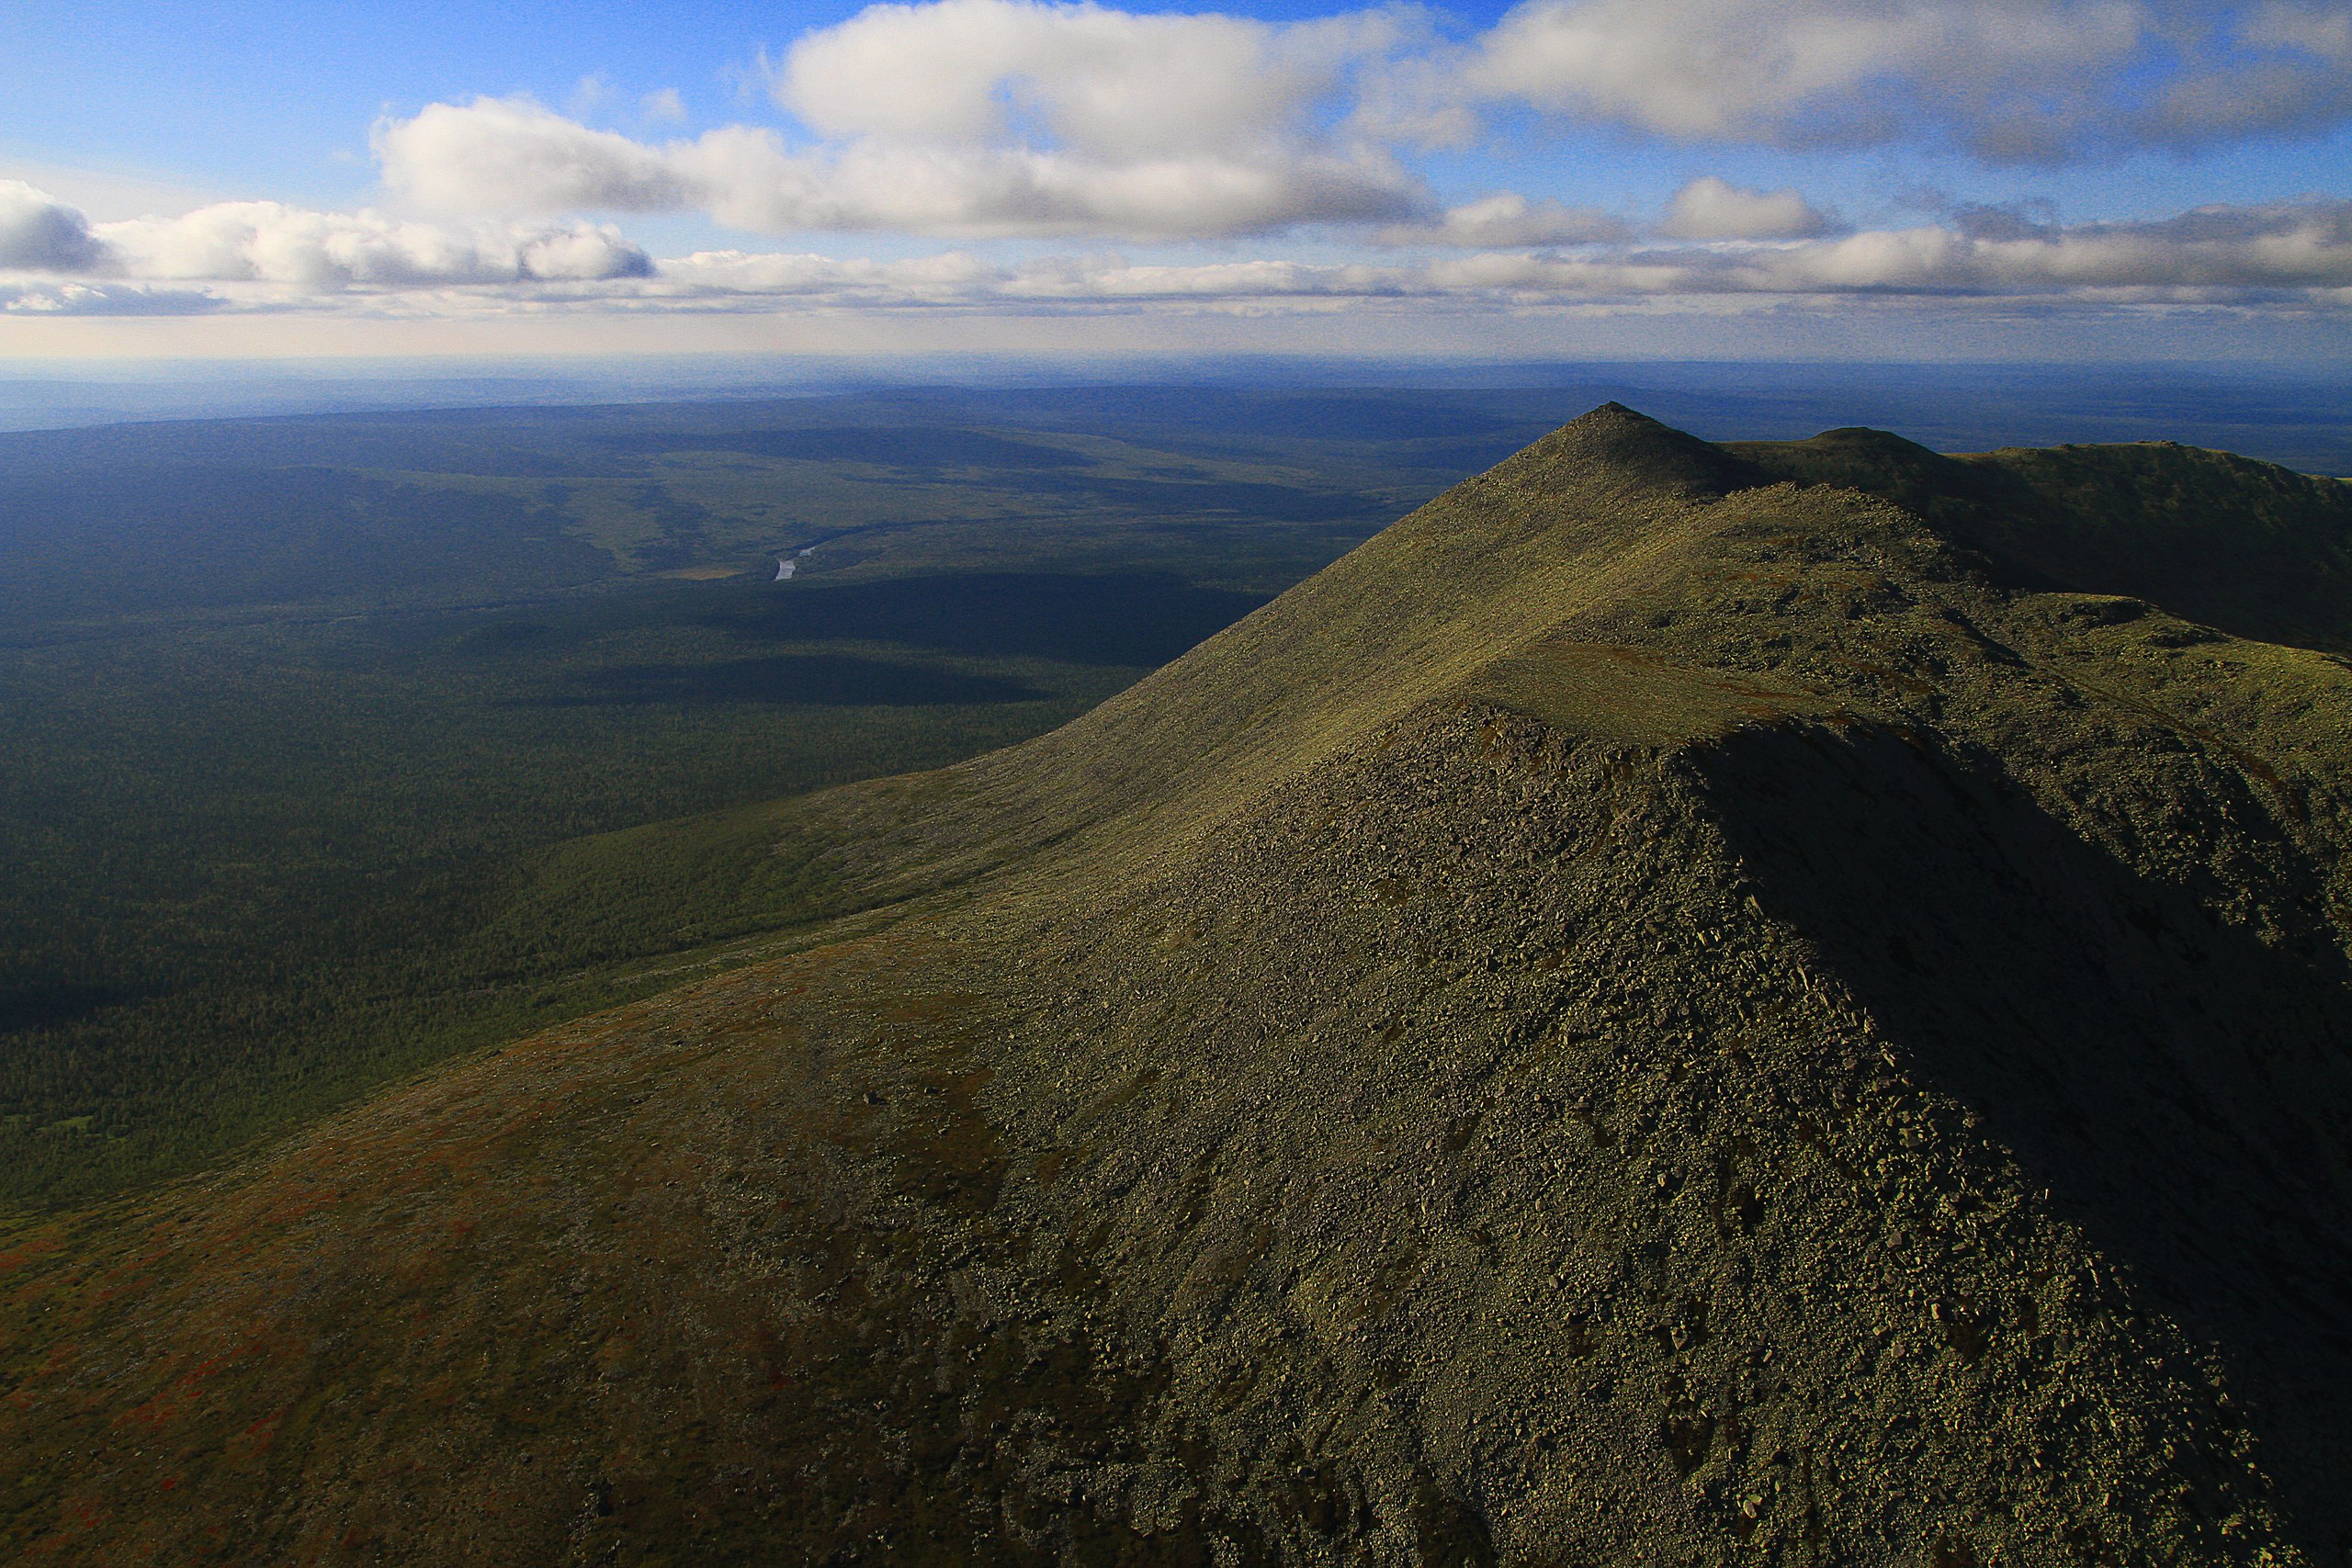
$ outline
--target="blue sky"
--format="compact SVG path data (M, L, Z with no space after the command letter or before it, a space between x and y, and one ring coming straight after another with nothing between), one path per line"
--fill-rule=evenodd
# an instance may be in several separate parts
M1217 348L1253 329L1288 351L1480 351L1523 337L1548 353L1646 333L1669 355L1720 342L1743 354L1844 343L1874 322L1893 353L1939 353L1938 343L2111 343L2193 355L2340 351L2352 313L2352 4L2335 0L1535 0L1464 8L1236 6L1215 10L951 0L903 6L28 4L0 11L0 356L221 353L824 348Z

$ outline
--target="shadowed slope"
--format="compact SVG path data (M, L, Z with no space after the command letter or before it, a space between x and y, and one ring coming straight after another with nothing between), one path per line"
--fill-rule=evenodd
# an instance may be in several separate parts
M1949 458L1884 432L1849 428L1795 443L1733 443L1727 448L1774 478L1856 488L1892 500L1933 524L1956 544L1984 552L2003 574L2025 585L2134 595L2242 636L2337 649L2352 642L2352 482L2307 475L2225 453L2158 443L2023 450Z
M1623 410L1602 409L1451 493L1081 721L976 763L800 803L822 869L866 899L931 893L892 928L749 968L460 1066L102 1229L58 1224L5 1241L0 1542L62 1561L448 1562L2327 1562L2352 1537L2335 1480L2352 1462L2345 1297L2352 1116L2346 920L2352 673L2318 653L2234 639L2125 599L1999 586L1931 502L1784 483Z

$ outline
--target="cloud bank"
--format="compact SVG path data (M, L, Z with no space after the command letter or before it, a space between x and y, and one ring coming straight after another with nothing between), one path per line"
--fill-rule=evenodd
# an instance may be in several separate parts
M1524 111L1670 141L1776 146L1955 146L1988 163L2052 162L2324 129L2352 119L2352 20L2340 6L2161 0L1526 0L1479 37L1445 40L1427 15L1397 7L1280 25L1219 13L1165 15L1023 0L881 4L803 36L766 70L765 86L797 130L737 123L656 144L590 126L521 97L435 104L378 126L373 144L395 203L441 219L695 211L746 233L888 232L967 241L1088 236L1117 241L1216 240L1317 228L1365 231L1376 243L1478 246L1603 243L1623 237L1623 221L1562 201L1500 193L1448 206L1412 163L1433 143L1468 144L1493 115ZM1835 226L1795 191L1750 192L1702 178L1676 196L1661 232L1683 239L1807 238Z
M396 220L378 212L330 213L265 201L214 204L178 216L92 224L81 211L20 181L0 180L0 271L47 273L101 279L245 282L282 285L311 292L631 278L650 276L651 258L611 226L584 223L450 225Z
M175 218L137 220L93 227L97 260L87 269L152 279L213 279L285 284L317 290L621 278L648 276L652 265L646 254L609 227L573 222L558 226L479 225L464 228L390 219L373 211L342 214L300 209L269 201L208 206Z
M2203 209L2154 223L2084 225L2032 238L1974 238L1945 226L1870 231L1789 243L1745 246L1617 246L1571 256L1546 251L1492 251L1401 265L1269 261L1142 266L1114 257L1046 260L993 266L965 252L905 263L841 262L817 255L703 253L662 263L657 276L633 291L640 297L713 302L763 296L803 296L905 305L991 300L1062 301L1504 299L1529 301L1767 296L1804 298L1872 295L2011 299L2080 297L2108 299L2206 301L2283 291L2312 293L2332 301L2352 290L2352 202Z
M2352 201L2211 205L2158 221L2059 223L2046 204L1954 207L1937 223L1851 228L1796 188L1757 189L1702 175L1639 211L1579 203L1566 159L1544 171L1557 194L1438 188L1432 171L1503 131L1538 143L1573 126L1669 145L1954 151L1985 167L2098 158L2323 131L2352 121L2352 11L2330 0L1524 0L1483 32L1448 31L1438 14L1397 6L1294 22L1018 0L876 4L796 40L755 77L780 120L677 132L686 103L669 89L637 100L632 136L580 118L615 97L592 77L566 114L523 96L434 103L373 128L382 205L338 213L253 200L106 224L23 182L0 181L0 303L16 315L268 310L1306 310L1478 302L1512 307L1879 296L1956 300L2257 300L2337 310L2352 304ZM692 214L740 233L796 237L788 248L710 248L657 262L611 219ZM830 254L825 236L882 234L978 247L883 259ZM1132 243L1163 251L1138 263L1100 248ZM1268 254L1290 238L1314 259Z
M1623 302L1762 297L1799 299L1869 295L1988 300L2162 301L2294 300L2332 308L2352 307L2352 200L2202 208L2157 221L2068 225L1969 221L1795 238L1722 238L1723 228L1788 230L1820 216L1779 194L1694 182L1674 209L1704 231L1695 243L1645 243L1569 210L1490 199L1445 215L1456 235L1502 235L1495 245L1397 263L1261 259L1142 265L1111 254L992 261L964 250L894 261L780 252L707 251L657 262L608 230L582 224L503 230L401 222L370 213L338 216L256 202L206 207L179 218L96 225L30 187L0 186L0 233L17 262L0 265L0 308L23 314L128 314L400 305L426 296L441 310L729 310L825 308L1083 310L1157 305L1320 308L1349 301ZM1509 246L1509 236L1565 234L1564 242Z

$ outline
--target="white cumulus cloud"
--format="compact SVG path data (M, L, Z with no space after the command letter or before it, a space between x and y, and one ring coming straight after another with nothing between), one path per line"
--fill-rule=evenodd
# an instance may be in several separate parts
M1510 100L1673 139L1747 141L1786 146L1945 141L1995 162L2048 161L2150 145L2184 145L2266 130L2312 130L2352 115L2352 86L2338 30L2342 6L2270 3L2239 9L2202 0L1525 0L1479 41L1462 80L1470 96Z
M729 226L756 232L888 231L967 238L1092 233L1162 238L1245 234L1307 223L1401 220L1421 205L1416 183L1391 160L1370 152L1297 147L1274 155L1204 147L1117 160L1079 150L868 139L834 148L795 150L772 130L735 125L657 148L586 128L526 101L479 100L469 106L437 105L377 133L388 184L402 198L439 211L474 213L701 209Z
M265 201L209 204L181 214L92 224L81 211L21 182L0 180L0 269L137 281L206 281L274 284L311 291L404 288L561 280L589 281L646 276L653 265L645 253L609 226L585 223L452 225L398 220L375 211L323 212Z
M84 213L20 180L0 178L0 267L40 271L79 272L96 264L101 251Z
M1449 43L1428 14L1399 6L1283 24L1218 12L1153 13L1034 0L880 3L797 39L765 77L792 126L740 123L666 142L595 128L524 97L436 103L377 126L373 142L394 205L430 215L507 219L568 214L695 211L750 233L896 232L960 240L1078 236L1144 240L1206 239L1354 225L1377 243L1476 249L1593 244L1624 237L1617 220L1573 203L1499 193L1445 208L1411 160L1434 144L1473 144L1483 125L1524 107L1658 139L1774 145L1954 144L1991 162L2052 160L2321 127L2352 118L2352 23L2339 0L1523 0L1485 34ZM1679 238L1806 238L1834 226L1792 192L1744 192L1719 181L1699 181L1678 196L1663 232ZM654 96L648 116L673 116L674 96Z
M482 225L465 227L398 220L372 211L329 213L288 207L275 202L217 203L177 217L143 219L97 226L94 231L115 268L136 278L267 282L316 289L389 288L558 279L598 279L644 275L651 266L644 253L612 229L574 222L560 226Z
M225 308L227 302L206 290L162 289L138 285L85 282L70 279L10 279L0 276L0 313L37 318L153 316L178 316L213 313Z
M672 209L688 204L688 193L661 152L611 132L594 130L526 99L482 98L465 105L432 103L413 118L379 123L372 139L387 186L398 197L424 209L445 214L513 216L595 209L649 211Z
M772 72L773 94L816 138L794 142L774 129L739 124L658 146L589 127L524 98L436 104L379 126L374 141L388 188L402 202L433 212L480 215L699 210L733 228L763 232L888 231L959 238L1089 234L1147 239L1219 237L1324 223L1406 223L1432 209L1419 181L1354 116L1358 81L1426 30L1408 10L1378 10L1279 26L1223 14L1152 15L1030 0L937 0L930 5L878 5L798 39Z
M1335 98L1356 68L1385 58L1413 28L1405 11L1371 11L1281 26L1220 13L1136 14L1088 4L1049 5L1025 0L936 0L933 5L875 5L840 25L806 35L790 49L775 78L777 99L821 134L834 138L1001 145L1014 140L1041 141L1108 161L1149 161L1191 152L1235 153L1314 139L1311 111Z
M1668 237L1700 241L1805 238L1825 234L1837 225L1792 188L1768 192L1741 188L1714 176L1702 176L1684 185L1671 199L1658 231Z
M1569 206L1553 198L1532 201L1519 193L1496 193L1446 209L1434 223L1389 226L1376 235L1382 243L1393 245L1438 245L1469 248L1499 248L1588 244L1630 239L1631 228L1621 220L1597 209Z

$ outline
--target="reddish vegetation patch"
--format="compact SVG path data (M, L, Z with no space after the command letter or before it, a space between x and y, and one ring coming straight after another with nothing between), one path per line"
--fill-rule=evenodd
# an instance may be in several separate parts
M232 1460L242 1462L252 1462L266 1455L276 1440L280 1427L292 1408L286 1405L251 1423L230 1444L227 1451Z
M20 1266L35 1259L54 1255L62 1249L63 1243L59 1227L52 1225L39 1230L29 1238L6 1250L0 1250L0 1274L10 1272Z
M327 1187L306 1188L297 1184L257 1218L256 1224L265 1226L286 1226L309 1214L332 1206L340 1201L343 1196L339 1190Z
M174 1423L184 1414L205 1382L220 1371L224 1362L213 1357L173 1379L163 1392L118 1416L112 1424L118 1427L135 1427L157 1431Z

